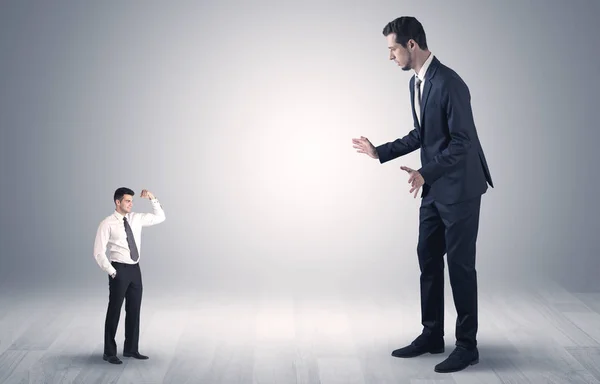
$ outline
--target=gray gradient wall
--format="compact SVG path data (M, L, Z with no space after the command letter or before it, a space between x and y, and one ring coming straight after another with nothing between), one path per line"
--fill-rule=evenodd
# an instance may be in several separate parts
M419 199L411 198L401 165L419 167L418 152L384 165L353 151L350 138L365 135L377 145L406 134L412 127L408 89L409 74L390 63L382 27L400 15L415 15L424 25L432 52L461 75L470 87L477 126L496 186L483 197L478 253L479 279L509 285L525 276L557 278L580 290L593 288L600 266L597 243L599 208L597 172L599 132L596 120L599 84L599 1L469 1L298 2L276 1L147 2L3 1L0 7L1 246L0 279L31 288L61 286L79 289L107 283L91 254L97 223L113 211L112 194L118 186L152 190L166 209L167 221L143 232L143 267L146 286L250 291L267 287L372 291L401 289L418 278L416 255ZM137 197L133 209L147 212L151 205Z

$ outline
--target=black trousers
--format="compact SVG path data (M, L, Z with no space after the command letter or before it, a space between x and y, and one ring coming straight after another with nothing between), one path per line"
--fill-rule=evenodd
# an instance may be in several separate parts
M455 334L456 338L456 345L471 348L477 345L476 336L478 328L477 289L477 277L475 265L477 236L478 232L481 197L450 205L442 204L427 196L422 201L420 212L419 238L417 250L421 274L420 279L421 302L423 333L434 338L444 337L444 264L443 255L447 255L448 270L457 317Z
M122 306L124 299L126 300L125 332L124 353L133 353L138 352L139 338L140 313L143 287L142 284L141 272L139 264L126 264L113 262L112 265L116 269L117 273L114 279L109 276L109 300L105 324L105 332L104 353L109 356L115 356L117 352L115 337L118 326Z

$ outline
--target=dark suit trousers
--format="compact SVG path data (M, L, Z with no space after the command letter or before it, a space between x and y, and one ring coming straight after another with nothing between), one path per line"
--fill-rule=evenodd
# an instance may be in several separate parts
M133 353L138 352L139 334L140 314L142 294L142 283L141 272L139 264L126 264L113 262L112 265L116 269L117 273L114 279L109 276L109 300L105 324L105 331L104 354L111 356L115 356L117 352L115 337L118 326L122 305L125 298L126 302L125 331L124 353Z
M435 338L444 336L444 254L446 254L451 288L457 313L456 330L456 344L469 348L476 346L476 334L478 329L477 300L477 278L475 264L481 197L450 205L435 202L431 197L425 195L420 208L419 238L417 250L421 273L420 280L423 333Z

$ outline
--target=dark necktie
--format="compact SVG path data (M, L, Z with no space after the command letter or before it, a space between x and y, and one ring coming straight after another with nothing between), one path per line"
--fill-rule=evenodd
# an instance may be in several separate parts
M123 218L124 222L125 230L127 236L127 240L130 251L130 255L133 261L137 261L139 257L137 246L136 246L132 230L128 222L126 217Z

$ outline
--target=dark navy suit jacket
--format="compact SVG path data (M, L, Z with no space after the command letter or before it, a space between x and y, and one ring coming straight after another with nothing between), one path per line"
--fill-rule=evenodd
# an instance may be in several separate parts
M425 180L421 196L424 197L430 194L435 200L445 204L452 204L480 196L485 193L489 185L494 187L484 153L477 134L471 107L469 88L456 72L444 65L434 56L425 76L421 105L421 125L417 119L414 107L414 75L410 81L411 103L415 128L405 136L394 141L376 147L381 164L420 149L422 167L418 170Z

